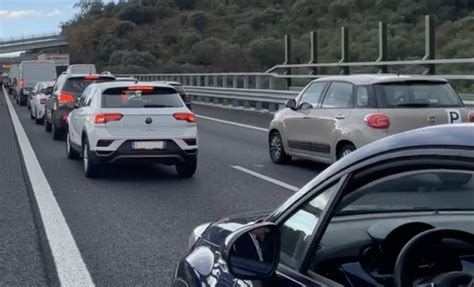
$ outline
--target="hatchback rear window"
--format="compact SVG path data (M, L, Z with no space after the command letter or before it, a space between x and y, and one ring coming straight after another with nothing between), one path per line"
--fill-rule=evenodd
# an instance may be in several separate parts
M93 77L88 76L84 77L74 77L67 79L64 85L63 90L64 91L72 94L76 96L77 96L81 95L84 90L90 85L94 83L98 83L114 81L114 78L110 77Z
M113 88L105 91L102 96L102 108L174 108L183 107L183 104L176 90L172 88L164 87L147 87L141 90L134 88L125 87Z
M379 84L375 85L375 90L380 108L393 108L416 107L457 107L462 106L462 103L457 95L447 83L425 82L401 83Z

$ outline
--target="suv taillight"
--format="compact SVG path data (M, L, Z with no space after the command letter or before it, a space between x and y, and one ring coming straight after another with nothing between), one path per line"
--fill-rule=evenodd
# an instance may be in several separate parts
M112 121L120 121L123 117L123 115L118 113L106 113L104 114L94 114L92 118L93 123L98 124L105 124Z
M193 113L189 113L183 112L185 113L174 113L173 116L176 120L184 120L190 123L194 123L196 121L196 117Z
M470 112L468 115L468 122L474 122L474 112Z
M390 125L390 121L389 119L386 115L378 113L373 113L375 114L370 114L365 117L364 120L367 125L372 128L379 129L387 129Z
M59 104L63 104L74 103L74 99L75 100L73 95L65 92L60 92L57 98Z

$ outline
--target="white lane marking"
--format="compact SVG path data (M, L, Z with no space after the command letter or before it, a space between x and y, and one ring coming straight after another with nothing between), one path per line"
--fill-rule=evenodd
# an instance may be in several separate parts
M275 179L256 172L240 166L230 166L233 168L248 174L266 181L282 187L290 190L295 192L299 190L300 188Z
M244 124L219 119L205 116L197 115L195 116L198 118L199 118L217 122L230 125L247 128L260 131L267 132L268 132L268 129L258 127Z
M95 286L69 228L48 182L40 165L23 127L6 92L5 88L3 88L4 95L22 154L26 168L37 204L46 235L55 264L61 286Z

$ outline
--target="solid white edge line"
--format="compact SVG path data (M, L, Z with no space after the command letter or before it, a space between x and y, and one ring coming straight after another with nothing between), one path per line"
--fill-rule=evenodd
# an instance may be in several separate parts
M251 170L240 166L230 166L233 168L253 176L261 179L279 186L295 192L301 189L297 187L283 182Z
M3 91L14 128L23 157L25 166L38 207L43 226L54 261L61 286L95 286L82 257L62 212L41 167L23 127L4 87Z
M244 124L219 119L205 116L200 115L196 115L197 118L199 118L203 119L217 122L230 125L246 128L260 131L267 132L268 132L268 129L258 127Z

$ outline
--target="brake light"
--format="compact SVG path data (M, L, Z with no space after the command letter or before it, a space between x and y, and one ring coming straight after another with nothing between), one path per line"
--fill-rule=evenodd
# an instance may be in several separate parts
M40 100L40 104L45 104L46 103L46 99L45 98L41 98Z
M389 127L390 126L390 122L389 118L386 115L382 114L377 113L373 114L370 114L365 117L364 120L367 125L372 128L379 129L385 129Z
M57 98L58 98L58 103L60 104L64 104L73 103L74 101L75 100L73 95L65 92L60 92Z
M139 91L147 90L149 91L154 89L154 87L150 86L132 86L128 87L128 90L141 90Z
M68 115L63 115L63 117L62 117L64 121L67 121L68 119Z
M174 113L173 116L176 120L184 120L190 123L194 123L196 120L195 114L191 113Z
M24 80L20 80L19 85L20 83L20 88L23 89L25 85L25 81Z
M468 122L474 122L474 112L470 112L468 115Z
M84 79L89 80L95 80L99 79L99 76L87 75L89 76L85 76Z
M97 114L93 115L93 123L98 124L105 124L112 121L120 121L123 117L123 115L118 113L109 113L107 114Z

